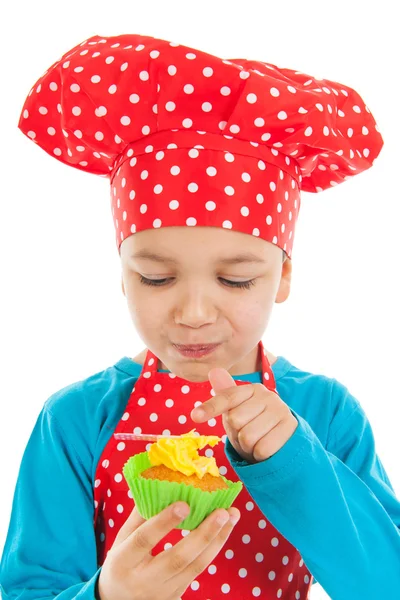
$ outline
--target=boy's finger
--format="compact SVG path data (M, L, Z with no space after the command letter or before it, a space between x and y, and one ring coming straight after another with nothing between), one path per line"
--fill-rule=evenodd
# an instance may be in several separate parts
M220 415L238 406L243 402L249 399L253 396L254 390L253 384L247 384L245 385L232 387L225 390L220 391L216 396L205 402L200 406L192 410L191 415L192 420L199 423L204 422L212 418Z
M187 536L166 552L160 554L152 561L152 572L155 577L157 573L162 573L162 578L166 581L176 576L188 568L205 549L210 545L226 522L222 523L217 520L222 517L228 519L229 515L225 509L218 509L210 515L194 530Z
M129 535L145 522L145 519L141 517L138 511L136 505L118 532L114 542L114 546L120 545L123 541L129 537Z
M237 520L234 523L230 520L223 526L213 540L195 560L184 570L175 577L174 582L175 592L178 596L183 594L187 587L197 576L203 572L205 568L209 565L221 550L229 537L235 525L240 518L240 513L238 509L231 507L233 508L228 509L230 516ZM170 582L172 585L172 580Z
M124 565L126 569L130 569L138 565L164 537L189 515L190 509L188 505L184 502L176 502L166 508L161 512L148 520L143 522L140 526L130 532L118 548L119 561ZM135 515L132 519L132 525L137 523Z

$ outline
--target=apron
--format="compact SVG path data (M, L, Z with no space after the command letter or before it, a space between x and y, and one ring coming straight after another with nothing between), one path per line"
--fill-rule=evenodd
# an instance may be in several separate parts
M241 513L241 518L222 549L209 566L189 585L182 598L186 600L220 600L229 597L235 600L245 600L257 597L264 599L306 599L312 584L312 576L299 553L267 520L244 487L234 503ZM226 436L221 417L201 424L195 423L190 418L191 410L215 395L210 382L193 382L181 378L170 372L164 373L158 372L158 359L149 349L141 373L133 388L124 413L116 427L115 433L144 433L181 435L195 428L201 435L217 435L223 439L217 446L203 451L206 456L214 456L221 474L233 481L239 481L224 452ZM134 508L132 495L122 473L122 468L131 455L148 450L151 443L140 441L119 441L112 436L104 449L97 466L95 476L94 501L95 508L94 523L96 538L98 566L102 565L118 531ZM154 547L152 556L170 548L190 532L183 530L175 529ZM261 340L259 346L262 362L263 384L276 393L275 380ZM236 385L243 385L250 382L236 380Z

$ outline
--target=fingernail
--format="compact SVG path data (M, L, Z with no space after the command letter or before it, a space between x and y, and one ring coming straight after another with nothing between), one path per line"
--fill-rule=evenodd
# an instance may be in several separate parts
M231 524L235 525L240 519L240 516L237 516L231 515L229 521L230 519Z
M187 517L190 511L191 510L187 507L183 505L179 505L174 508L174 512L178 517L183 518Z
M195 408L193 412L193 416L197 419L201 420L205 418L205 411L201 408Z

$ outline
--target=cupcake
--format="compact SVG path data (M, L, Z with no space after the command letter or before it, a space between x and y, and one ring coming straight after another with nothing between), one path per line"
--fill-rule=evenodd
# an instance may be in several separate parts
M185 501L190 507L190 513L186 519L176 527L180 529L193 530L212 512L218 508L226 509L231 506L243 487L242 482L232 482L220 474L214 457L199 456L198 451L208 445L214 447L222 440L217 436L198 435L195 429L177 438L161 438L150 446L149 450L130 457L124 466L123 473L131 492L139 513L143 518L148 519L157 514L169 505L177 501Z

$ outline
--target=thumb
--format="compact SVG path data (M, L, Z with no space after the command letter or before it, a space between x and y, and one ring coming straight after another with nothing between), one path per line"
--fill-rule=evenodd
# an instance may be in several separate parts
M130 535L132 533L145 522L145 519L141 517L138 511L136 505L118 532L113 545L118 546L127 539Z
M236 382L229 373L226 369L218 367L210 370L208 374L209 380L216 394L222 390L236 386Z

